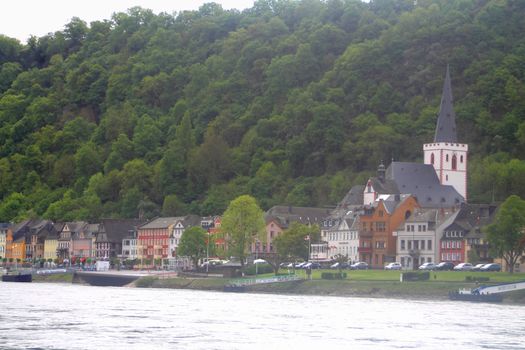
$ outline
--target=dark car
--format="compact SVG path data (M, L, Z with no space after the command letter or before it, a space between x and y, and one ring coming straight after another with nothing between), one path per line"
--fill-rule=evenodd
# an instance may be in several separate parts
M368 269L368 264L365 262L357 262L351 265L350 264L350 269L355 270L364 270Z
M347 269L349 266L349 264L345 262L339 263L341 262L336 262L330 266L330 269Z
M455 265L451 262L440 262L440 263L436 265L435 270L444 271L450 271L454 269Z
M496 263L490 263L485 265L480 268L480 271L494 271L498 272L501 271L501 265L500 265Z
M302 266L303 269L320 269L321 267L321 265L319 263L315 262L309 262Z

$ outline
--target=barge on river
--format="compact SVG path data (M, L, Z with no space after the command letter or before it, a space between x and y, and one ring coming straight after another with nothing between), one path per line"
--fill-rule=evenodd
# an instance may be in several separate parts
M518 290L525 289L525 281L520 281L518 282L506 283L494 285L486 285L473 289L461 289L463 290L449 292L449 299L454 300L464 301L483 302L501 302L503 299L503 293Z
M31 273L13 272L9 272L9 273L2 275L2 282L32 282L32 275Z

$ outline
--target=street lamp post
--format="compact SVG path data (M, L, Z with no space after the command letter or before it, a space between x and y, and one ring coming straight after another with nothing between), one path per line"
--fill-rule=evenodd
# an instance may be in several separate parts
M208 230L207 235L208 235L207 242L206 259L206 273L208 276L209 270L209 248L210 234Z
M257 238L255 241L255 271L256 277L258 274L258 266L257 262L258 256L258 244L259 242Z

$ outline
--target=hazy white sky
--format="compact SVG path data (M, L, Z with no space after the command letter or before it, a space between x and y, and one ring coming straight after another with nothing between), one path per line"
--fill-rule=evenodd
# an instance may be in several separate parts
M78 17L88 23L95 20L109 19L114 12L123 12L129 8L136 6L152 9L154 13L164 12L171 13L183 10L197 10L203 3L213 2L220 3L224 9L236 8L240 10L252 7L255 0L124 0L3 0L0 4L0 34L19 39L23 44L32 35L39 37L58 30L63 30L65 24L69 23L72 17Z

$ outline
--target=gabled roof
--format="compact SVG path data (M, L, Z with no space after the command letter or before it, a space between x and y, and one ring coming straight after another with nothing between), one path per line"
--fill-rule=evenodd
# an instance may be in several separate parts
M435 133L434 142L448 142L457 143L457 136L455 119L455 115L453 107L453 101L451 83L448 64L447 66L446 73L443 89L439 113Z
M365 186L361 185L355 185L350 189L338 205L336 209L339 208L346 208L350 206L361 205L362 205L363 201L363 194Z
M85 230L86 236L94 237L99 232L99 228L100 224L96 223L98 224L90 224L86 225Z
M492 223L496 212L497 206L490 204L470 204L464 203L459 210L459 212L452 224L444 229L447 231L461 229L467 232L467 238L479 238L483 237L482 227Z
M186 215L188 216L172 217L160 217L153 220L140 226L139 229L166 229L173 225L176 225L179 221L185 226L193 226L200 225L201 218L195 215Z
M274 220L283 228L287 228L291 222L299 222L303 224L320 224L322 220L330 215L331 210L326 208L304 207L280 206L274 206L267 211L265 217L266 222Z
M103 219L100 224L99 231L96 236L96 242L108 242L121 243L123 239L127 236L130 230L135 230L145 222L141 219Z
M452 186L441 184L432 165L428 164L424 164L407 162L392 162L388 168L386 174L387 179L392 180L396 183L400 193L405 193L414 195L417 199L421 207L434 208L448 208L456 206L465 201L462 195L458 193L456 189Z
M400 190L397 185L396 182L391 179L385 178L387 179L382 180L377 177L374 177L369 180L375 192L382 194L397 194L401 193Z

